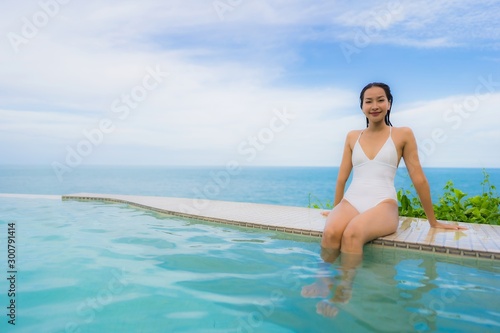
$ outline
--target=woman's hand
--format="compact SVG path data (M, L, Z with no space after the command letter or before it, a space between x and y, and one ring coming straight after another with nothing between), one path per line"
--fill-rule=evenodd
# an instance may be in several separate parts
M457 224L450 224L438 222L436 220L436 222L429 225L433 228L445 229L456 230L467 230L468 228L464 226L461 226Z

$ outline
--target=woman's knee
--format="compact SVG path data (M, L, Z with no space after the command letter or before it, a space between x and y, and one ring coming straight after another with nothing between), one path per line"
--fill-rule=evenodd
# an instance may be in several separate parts
M341 244L342 232L343 231L336 229L338 228L331 227L330 228L326 228L323 232L322 238L322 242L323 246L330 248L339 248Z
M358 243L362 244L363 235L362 233L363 231L361 227L355 224L351 224L347 226L347 227L344 231L342 237L341 245L344 247L349 246L347 247L359 245Z

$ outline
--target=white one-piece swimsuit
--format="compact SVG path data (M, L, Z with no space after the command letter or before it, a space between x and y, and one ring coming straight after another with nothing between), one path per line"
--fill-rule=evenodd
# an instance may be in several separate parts
M364 131L361 132L354 146L352 153L353 175L351 183L343 198L357 209L360 214L387 199L394 199L397 203L396 189L395 191L394 180L398 164L398 156L396 148L392 138L392 127L390 127L390 134L387 140L374 158L371 161L365 154L359 142L359 139Z

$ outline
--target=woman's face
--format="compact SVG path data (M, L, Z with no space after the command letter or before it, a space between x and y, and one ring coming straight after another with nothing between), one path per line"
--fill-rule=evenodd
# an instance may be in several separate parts
M375 122L384 121L386 115L391 106L388 100L384 89L380 87L374 86L375 87L368 88L365 92L363 98L362 110L366 117L368 118L369 122Z

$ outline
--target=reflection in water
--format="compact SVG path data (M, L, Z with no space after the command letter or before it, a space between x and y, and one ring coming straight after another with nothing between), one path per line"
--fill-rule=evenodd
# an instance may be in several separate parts
M454 232L450 232L449 230L445 229L433 228L429 228L429 230L424 240L427 244L437 244L444 243L452 234L453 236L453 241L457 241L461 239L462 238L467 237L467 233L463 231L459 230Z
M329 317L334 317L338 312L336 304L347 304L351 298L352 292L352 286L356 273L356 271L362 260L362 254L343 253L340 260L341 262L336 271L337 273L333 276L328 275L328 263L336 261L341 251L322 248L322 258L328 257L328 261L321 265L321 273L316 282L303 288L301 293L303 297L309 298L318 297L325 298L325 300L318 303L316 307L317 313ZM331 292L334 294L328 299Z
M495 322L495 318L500 318L500 310L491 310L491 304L495 304L500 294L500 287L494 273L500 270L498 264L482 264L484 271L478 270L478 261L460 257L439 255L417 251L388 248L371 245L365 247L364 258L360 265L356 267L356 257L347 261L336 258L333 263L320 263L317 268L316 280L311 284L304 286L301 293L304 298L319 298L316 308L317 313L326 317L350 316L359 324L371 332L436 332L444 329L456 332L466 332L475 329L478 322L490 323L496 330L500 329L500 324ZM494 282L492 286L485 285L481 280ZM486 306L490 306L488 311L480 311ZM491 293L486 291L491 287Z

